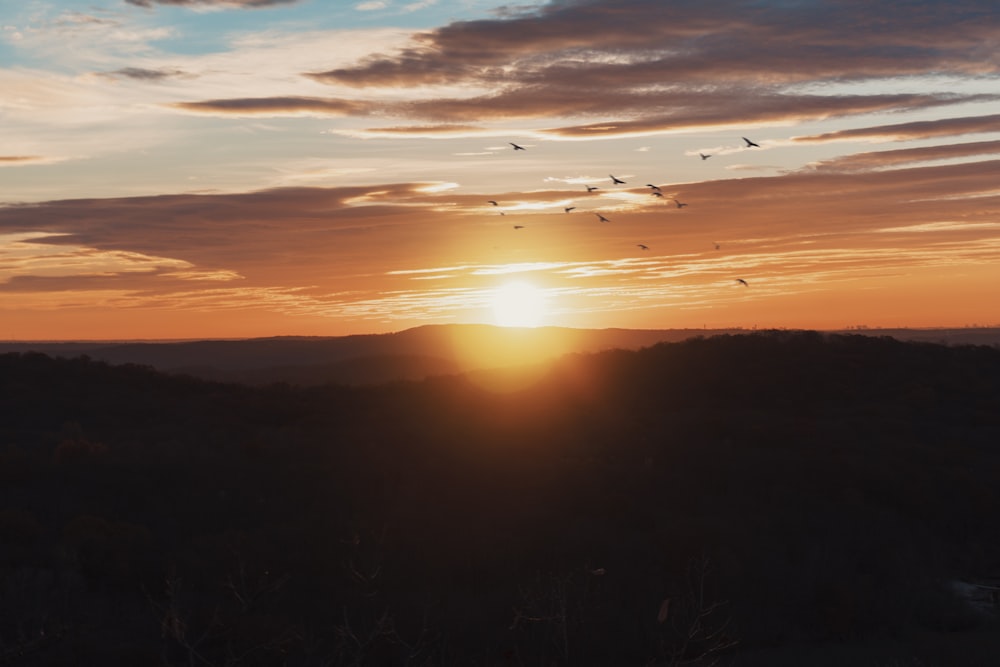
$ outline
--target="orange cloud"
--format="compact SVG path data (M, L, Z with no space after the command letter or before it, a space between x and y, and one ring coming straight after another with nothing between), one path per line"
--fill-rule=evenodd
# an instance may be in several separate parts
M39 156L20 156L16 155L12 156L8 156L0 155L0 165L26 163L42 161L46 158Z
M612 313L618 326L643 320L669 310L690 324L710 312L733 313L753 303L762 324L811 326L802 308L781 314L780 304L841 297L847 290L862 304L892 284L897 297L906 293L908 276L950 275L949 309L976 309L965 294L984 297L980 284L1000 262L995 212L1000 204L995 178L1000 160L863 173L810 171L776 176L673 184L669 192L691 205L679 210L635 188L613 196L635 195L627 202L573 188L527 193L481 193L434 189L418 183L344 188L286 188L240 194L184 195L60 201L0 208L0 234L6 234L8 254L0 257L0 290L19 303L33 302L67 318L78 307L124 309L160 327L198 314L219 328L201 328L201 337L230 331L215 312L230 313L234 323L269 315L279 332L317 331L322 324L370 331L432 321L470 321L482 316L489 292L501 281L523 274L550 293L560 323L593 326ZM908 324L921 325L937 306L929 300L922 311L912 310ZM618 206L610 224L598 223L591 212ZM732 290L736 276L748 279L750 292ZM486 201L494 197L509 210L505 217ZM562 210L568 200L578 205L570 214Z

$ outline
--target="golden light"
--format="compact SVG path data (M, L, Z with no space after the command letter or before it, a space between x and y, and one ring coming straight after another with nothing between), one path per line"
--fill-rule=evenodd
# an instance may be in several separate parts
M497 288L492 297L492 306L496 324L503 327L537 327L541 325L545 315L545 295L543 291L529 283L518 281L504 284Z

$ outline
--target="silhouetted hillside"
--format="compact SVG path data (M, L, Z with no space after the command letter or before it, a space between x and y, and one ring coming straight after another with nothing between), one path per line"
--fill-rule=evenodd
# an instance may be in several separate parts
M689 338L748 332L737 331L677 329L671 330L586 329L547 327L535 329L513 329L483 325L431 325L388 334L335 337L284 337L235 340L174 341L120 343L48 342L0 343L0 353L34 351L61 357L87 356L114 364L130 363L149 366L165 372L190 374L204 379L261 384L280 382L298 385L341 384L377 384L400 380L417 380L439 375L544 362L569 353L594 352L611 349L637 349L661 342L678 342ZM897 339L952 344L1000 345L1000 329L967 329L917 329L865 330L857 333L875 337L886 335Z
M482 325L430 325L395 333L333 337L286 337L228 340L141 342L111 344L66 342L0 344L0 351L36 351L56 356L85 356L115 364L131 363L151 366L164 372L192 374L206 379L258 383L282 382L305 385L332 383L355 384L379 384L387 381L416 379L477 369L536 363L574 352L590 352L613 348L634 349L664 341L677 341L706 332L687 330L656 331L611 329L599 330L557 328L511 329Z
M622 665L753 664L993 665L1000 638L986 583L1000 576L1000 450L1000 350L906 342L884 337L773 332L704 338L562 358L521 389L496 393L476 376L457 375L374 387L250 387L161 374L148 367L16 353L0 355L0 664L321 665Z

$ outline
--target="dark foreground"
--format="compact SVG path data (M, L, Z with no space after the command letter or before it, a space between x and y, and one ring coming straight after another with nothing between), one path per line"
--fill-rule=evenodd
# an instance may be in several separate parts
M0 665L680 665L995 665L1000 639L990 588L1000 577L1000 350L806 332L724 336L562 359L531 386L498 394L463 375L376 387L247 387L160 374L148 368L26 353L0 355Z

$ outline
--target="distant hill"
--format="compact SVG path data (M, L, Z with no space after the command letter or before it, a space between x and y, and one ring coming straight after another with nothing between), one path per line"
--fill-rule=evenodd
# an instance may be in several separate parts
M327 337L289 336L232 340L121 342L0 342L0 352L35 351L58 357L85 356L110 363L146 365L166 373L186 374L205 379L253 384L285 383L303 386L328 384L366 385L491 369L538 364L566 354L596 352L612 349L634 350L660 343L750 331L735 329L582 329L551 327L520 329L471 324L465 325L428 325L394 333ZM962 329L866 329L849 331L853 334L947 344L1000 345L1000 328L966 328Z

